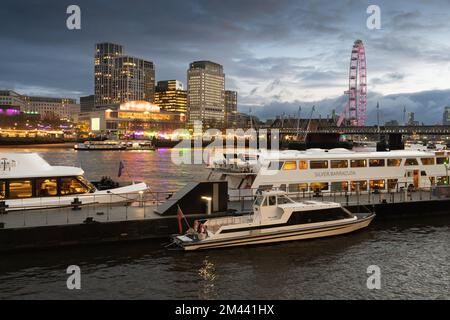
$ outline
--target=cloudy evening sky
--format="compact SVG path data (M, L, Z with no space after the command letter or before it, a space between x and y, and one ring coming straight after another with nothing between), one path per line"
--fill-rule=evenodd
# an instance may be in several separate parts
M20 93L77 97L93 93L93 56L95 43L108 41L125 45L125 53L151 60L155 63L157 80L178 79L186 83L186 71L190 62L197 60L211 60L224 65L227 89L237 90L239 94L239 109L246 112L250 109L264 119L281 113L294 114L300 104L305 112L314 104L323 117L334 108L340 113L345 102L343 93L348 85L348 71L351 48L355 39L362 39L366 48L369 98L368 105L369 121L374 123L376 102L380 101L382 121L393 119L402 120L403 106L416 113L416 118L427 123L441 122L443 107L450 104L450 0L375 1L351 0L332 1L246 0L216 0L78 1L45 1L3 0L0 12L0 88L16 90ZM66 29L66 7L72 4L80 5L82 15L82 29L73 31ZM368 4L380 5L381 11L381 30L369 30L366 26Z

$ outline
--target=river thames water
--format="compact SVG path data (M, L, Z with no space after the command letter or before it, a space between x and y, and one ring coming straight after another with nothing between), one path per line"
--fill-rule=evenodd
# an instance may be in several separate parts
M450 299L450 220L450 216L398 219L387 221L376 221L368 228L360 232L337 237L278 244L195 252L170 251L163 247L163 241L148 241L136 243L67 248L52 250L0 255L0 299L245 299ZM177 190L189 181L205 179L208 173L201 165L174 165L170 160L170 150L112 152L77 152L71 149L46 148L22 149L0 149L0 152L15 151L36 151L52 164L82 166L90 180L96 180L107 174L116 180L119 160L123 161L127 169L121 181L144 180L156 191ZM78 265L81 269L81 290L68 290L66 286L66 268L70 265ZM381 269L381 289L369 290L366 285L368 276L367 267L375 264Z

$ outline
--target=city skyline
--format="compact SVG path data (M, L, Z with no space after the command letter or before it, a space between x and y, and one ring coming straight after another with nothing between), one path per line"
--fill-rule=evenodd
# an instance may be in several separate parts
M120 2L102 11L98 3L79 1L82 14L82 30L69 31L65 26L65 5L46 2L39 4L10 3L0 15L2 31L1 41L11 49L0 52L2 72L0 76L0 86L28 94L78 97L92 94L92 55L95 43L109 41L124 45L130 55L153 61L156 69L156 80L178 79L186 83L186 72L191 61L210 60L222 64L227 73L226 88L239 92L239 111L247 111L250 107L255 114L264 119L281 113L294 114L300 103L305 110L314 104L323 117L334 109L340 113L345 102L344 91L347 87L349 57L352 43L358 38L363 39L367 53L368 81L368 107L369 123L374 123L375 105L378 100L385 120L400 119L404 105L422 121L432 124L441 121L444 106L449 104L448 75L450 68L448 53L449 42L445 37L450 23L449 14L440 11L441 0L424 5L422 1L391 3L380 0L381 18L381 30L369 30L366 25L368 3L364 1L343 1L338 3L275 1L258 1L258 7L251 0L243 3L210 1L155 3L137 2L127 11ZM112 20L116 23L110 28L100 28ZM424 106L428 112L421 115Z

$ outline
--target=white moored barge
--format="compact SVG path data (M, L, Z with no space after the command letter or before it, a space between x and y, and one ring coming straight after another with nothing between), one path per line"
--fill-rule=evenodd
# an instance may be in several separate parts
M318 193L329 194L339 192L357 192L361 193L397 191L401 188L415 189L443 185L448 185L448 167L450 151L439 151L429 152L416 150L412 151L402 150L386 152L356 152L343 149L324 150L320 149L310 149L306 151L271 151L235 154L224 153L212 160L210 180L228 180L230 200L238 200L243 197L255 195L258 190L266 190L274 188L286 191L290 193Z
M252 214L239 216L213 218L198 222L184 235L177 235L173 237L174 243L187 250L207 249L288 241L333 236L349 233L368 226L375 216L372 212L354 214L339 204L334 202L310 201L297 202L288 197L284 191L266 191L258 195L255 201Z
M0 199L6 211L51 208L70 206L75 201L81 205L132 202L138 200L140 195L148 189L145 183L134 183L130 185L106 190L99 190L83 176L84 172L81 168L62 166L53 166L35 153L0 153Z

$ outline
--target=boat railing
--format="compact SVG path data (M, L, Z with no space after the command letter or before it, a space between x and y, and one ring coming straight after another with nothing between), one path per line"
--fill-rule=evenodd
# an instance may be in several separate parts
M8 202L0 201L0 223L9 228L20 227L73 224L78 223L87 223L90 221L98 221L102 222L146 219L155 216L154 210L172 196L175 193L171 191L152 191L148 190L144 192L135 192L120 194L114 194L113 192L101 194L84 194L65 196L60 196L50 197L15 199L14 203Z
M308 200L337 202L346 206L383 204L390 203L399 203L411 201L421 201L445 199L450 199L450 185L441 185L411 189L405 188L392 188L384 190L359 191L328 191L330 190L316 192L308 191L285 192L289 197L296 201ZM231 207L236 210L245 212L253 210L253 203L260 190L250 188L246 189L229 189Z

